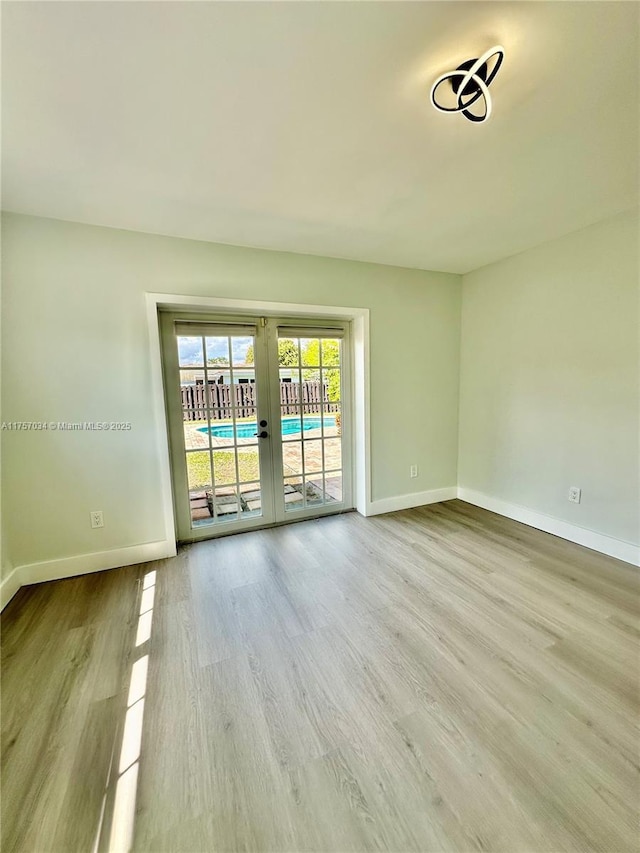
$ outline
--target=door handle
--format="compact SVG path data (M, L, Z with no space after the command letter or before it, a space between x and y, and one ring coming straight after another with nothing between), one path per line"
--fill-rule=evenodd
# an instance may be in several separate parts
M262 431L258 433L259 432L254 433L254 435L261 439L266 438L268 437L268 433L266 430L262 430Z

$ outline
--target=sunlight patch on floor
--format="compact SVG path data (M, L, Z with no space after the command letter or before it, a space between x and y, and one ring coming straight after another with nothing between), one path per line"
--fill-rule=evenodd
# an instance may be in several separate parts
M118 768L119 776L117 783L108 849L110 853L126 853L131 849L133 842L140 753L141 749L149 657L147 652L138 657L133 664L130 679L125 720ZM140 654L151 636L155 591L156 573L154 569L144 576L135 643L136 652Z

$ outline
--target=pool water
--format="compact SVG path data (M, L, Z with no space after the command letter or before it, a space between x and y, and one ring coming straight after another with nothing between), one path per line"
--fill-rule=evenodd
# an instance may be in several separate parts
M201 432L210 432L212 436L220 438L234 438L233 424L225 424L220 426L201 427L197 430ZM237 423L235 433L237 439L253 438L258 430L256 421ZM295 416L282 417L282 435L290 435L301 432L300 425L300 418ZM302 431L320 429L322 418L318 417L304 418ZM324 419L325 429L335 427L335 416L325 414Z

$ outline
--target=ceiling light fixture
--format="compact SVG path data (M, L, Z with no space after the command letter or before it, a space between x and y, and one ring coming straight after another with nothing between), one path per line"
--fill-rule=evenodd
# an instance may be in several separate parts
M459 65L455 70L444 73L435 80L431 89L430 98L434 108L444 112L460 112L469 120L473 122L482 122L487 120L491 114L492 108L491 98L488 87L494 79L504 59L504 48L498 45L491 48L478 58L468 60ZM446 106L436 100L436 93L439 87L448 80L457 99L456 106ZM480 114L473 112L468 108L483 98L484 112Z

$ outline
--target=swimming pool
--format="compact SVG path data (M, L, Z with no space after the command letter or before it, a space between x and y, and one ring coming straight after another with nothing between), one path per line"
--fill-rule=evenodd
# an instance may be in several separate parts
M218 426L212 424L210 428L206 426L197 429L201 432L210 432L212 436L219 438L234 438L233 424L222 424ZM253 438L257 430L257 421L245 421L236 424L236 439ZM296 416L282 417L282 435L290 435L301 432L300 423L300 418ZM321 417L304 417L302 431L321 429ZM335 415L323 415L325 429L335 427Z

